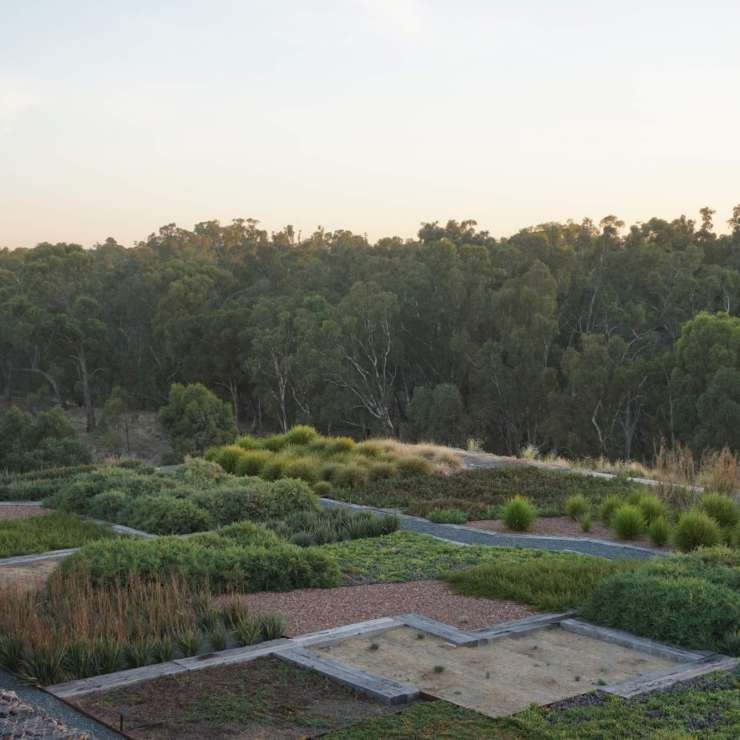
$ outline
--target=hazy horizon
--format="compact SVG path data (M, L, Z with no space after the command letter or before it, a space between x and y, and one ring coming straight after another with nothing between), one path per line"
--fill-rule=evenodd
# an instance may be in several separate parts
M617 215L628 224L653 218L698 217L703 205L716 209L715 228L721 233L740 198L740 97L731 92L740 85L739 4L709 0L698 11L692 2L621 3L612 10L578 0L558 9L543 1L446 3L429 0L328 0L313 3L253 1L97 3L5 0L0 42L0 247L30 247L41 241L68 241L90 246L111 236L128 247L171 221L187 229L204 220L254 217L270 232L291 224L305 235L320 227L366 233L371 241L386 235L413 237L422 221L472 218L497 237L540 223Z

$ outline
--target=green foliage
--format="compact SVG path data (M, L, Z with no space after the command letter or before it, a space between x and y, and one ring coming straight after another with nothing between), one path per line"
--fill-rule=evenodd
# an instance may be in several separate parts
M421 476L426 476L431 474L433 469L431 463L427 460L421 457L409 455L404 455L395 460L395 466L398 472L401 477L410 478Z
M591 531L592 525L591 515L590 512L585 512L587 513L582 514L579 520L579 522L581 529L584 533L588 533Z
M213 524L212 518L207 511L188 500L165 494L142 496L133 499L126 509L125 517L129 525L146 532L162 534L185 534L209 529Z
M21 473L41 469L83 465L91 462L91 455L82 442L78 440L75 431L60 408L56 408L34 415L28 414L11 405L9 409L0 411L0 471L8 471Z
M253 545L242 546L235 542L222 547L205 545L199 542L181 538L163 537L153 540L115 540L87 545L62 563L66 573L88 572L95 583L102 586L123 583L132 577L155 580L177 575L192 585L206 586L219 592L238 590L248 592L265 591L283 591L298 588L323 588L339 585L340 577L335 561L325 553L313 548L301 548L287 544L265 547Z
M674 541L677 548L685 553L700 547L711 547L721 542L721 534L720 529L716 521L703 511L695 509L682 514L679 519L674 531Z
M663 518L667 518L669 513L668 508L664 501L654 494L648 493L644 493L638 500L637 505L642 515L645 522L648 526L657 519Z
M740 507L730 496L717 493L704 493L699 500L700 507L704 511L722 527L732 528L740 522Z
M169 435L174 450L182 456L193 453L202 455L207 448L227 442L236 437L236 428L234 424L232 409L228 403L222 401L203 385L199 383L188 385L174 383L170 389L168 404L161 409L160 414L161 423Z
M564 506L565 513L574 521L579 521L585 514L590 513L591 505L588 499L582 494L574 494L566 499Z
M588 600L596 587L609 576L631 570L634 566L627 562L611 561L600 558L549 553L537 551L528 559L501 559L448 575L446 579L458 593L468 596L487 598L509 599L521 602L543 611L560 611L581 606Z
M370 481L385 480L395 478L398 474L398 468L394 463L386 462L374 462L368 466L368 477Z
M599 518L606 527L612 526L612 518L617 509L621 507L625 503L625 499L621 496L614 494L610 494L603 499L599 507Z
M530 529L537 516L537 511L535 506L525 497L517 495L510 499L503 507L501 513L501 517L507 527L512 530L517 531L526 531Z
M365 484L368 478L368 469L356 464L348 464L346 465L340 465L333 471L331 480L337 487L351 489L357 488Z
M0 521L0 558L57 550L75 547L100 539L112 538L116 536L110 529L94 522L86 521L75 515L56 512L54 513L13 520Z
M740 654L740 642L737 631L740 620L740 563L737 556L722 550L714 552L710 550L686 556L676 556L650 561L634 572L615 575L604 581L594 592L584 611L585 618L612 627L622 629L655 639L696 649L704 649Z
M633 540L639 537L644 531L645 527L645 523L642 512L639 507L629 504L622 504L614 513L612 519L612 525L619 538L626 540Z
M670 538L671 531L670 526L664 517L659 517L654 519L648 526L648 535L652 544L658 547L662 547L666 545Z
M288 459L285 464L284 475L288 478L300 479L311 483L315 482L319 479L321 470L319 461L308 457L303 457L295 459Z
M268 451L262 450L251 450L240 455L236 458L233 471L236 475L245 476L259 476L272 456Z
M305 425L298 425L291 428L285 435L285 443L293 445L306 445L318 439L320 434L312 427Z
M313 485L313 491L316 496L323 497L327 497L333 492L333 487L331 483L325 480L320 480Z
M266 522L265 526L277 532L280 536L293 543L302 546L320 545L347 540L379 536L389 534L397 530L399 526L399 519L393 515L378 516L370 512L352 512L344 509L336 508L317 511L299 511L277 520Z
M536 506L541 516L563 515L566 498L575 494L582 494L595 506L610 494L625 494L637 487L626 481L594 478L528 466L509 466L495 469L464 470L450 475L437 475L373 480L351 490L345 489L335 481L334 498L351 502L386 508L399 509L408 514L423 516L435 509L456 508L465 511L471 520L490 517L491 507L502 505L514 495L520 494L530 499Z
M439 509L431 511L427 514L427 518L431 521L437 523L462 524L466 523L468 521L468 517L467 513L459 509Z

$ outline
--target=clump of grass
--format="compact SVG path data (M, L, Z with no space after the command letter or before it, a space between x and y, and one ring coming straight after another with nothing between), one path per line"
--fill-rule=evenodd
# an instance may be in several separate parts
M581 529L584 533L590 533L592 526L591 516L590 512L586 512L580 516L579 522Z
M444 672L445 670L445 666L441 665L435 665L433 669L435 673L439 674Z
M612 523L616 533L620 539L629 540L633 540L639 537L643 532L645 528L645 523L642 513L638 507L630 504L624 504L615 511L613 516Z
M641 512L644 520L647 525L660 518L667 518L668 514L668 509L664 501L656 495L652 493L643 493L637 501L637 505Z
M702 547L713 547L721 542L721 531L716 521L703 511L694 509L681 515L675 528L674 535L674 541L679 550L686 552Z
M723 528L733 528L740 520L740 506L731 498L727 495L719 493L705 493L700 499L700 508L719 524Z
M410 478L410 477L430 475L434 471L430 462L422 457L410 455L406 455L398 458L395 463L396 468L400 476Z
M655 518L648 527L648 535L651 543L657 547L661 547L667 544L670 537L670 526L664 517Z
M368 650L371 651L378 651L380 647L380 646L377 642L373 642L368 646Z
M245 452L239 456L236 461L233 472L241 476L259 476L270 460L273 459L273 454L266 450L255 449Z
M465 524L468 520L468 514L460 509L450 508L448 509L438 509L430 511L427 515L427 517L430 521L438 523Z
M575 494L566 499L564 506L564 509L567 515L574 521L579 521L585 514L590 513L591 505L588 499L582 494Z
M612 518L617 509L625 503L625 500L621 496L614 494L608 494L602 501L599 507L599 518L605 526L610 527L612 523Z
M527 499L521 496L515 496L506 503L503 508L501 514L502 519L508 528L515 531L526 531L530 530L537 516L537 511L533 504Z

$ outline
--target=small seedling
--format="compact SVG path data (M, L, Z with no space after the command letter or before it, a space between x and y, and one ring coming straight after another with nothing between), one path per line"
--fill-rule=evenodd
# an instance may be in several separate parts
M417 640L421 640L425 639L425 634L420 632L418 634L417 632L416 638Z
M607 683L603 678L599 678L597 681L597 685L602 686L608 685L607 684Z
M490 679L490 673L488 670L485 675L486 680L487 679Z
M580 675L576 675L574 678L574 679L576 682L580 682L581 678L581 676Z
M444 672L445 668L445 666L441 665L436 665L433 670L434 670L435 673L440 673Z
M375 642L374 642L370 644L368 648L371 651L375 651L379 650L379 644Z

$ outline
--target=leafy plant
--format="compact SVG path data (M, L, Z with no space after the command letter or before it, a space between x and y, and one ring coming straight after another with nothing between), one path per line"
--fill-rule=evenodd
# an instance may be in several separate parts
M722 528L732 528L740 522L740 506L728 495L717 493L704 493L700 499L700 508L719 524Z
M574 494L566 499L564 506L565 512L573 521L579 521L585 514L589 513L591 509L591 505L587 498L582 494Z
M639 537L643 532L645 528L645 522L641 510L636 506L629 504L623 504L614 513L612 519L612 524L619 538L626 540L633 540Z
M508 528L515 531L526 531L530 529L537 516L537 511L533 504L527 499L521 496L515 496L506 503L503 508L501 513L502 519Z
M664 546L668 541L670 537L670 526L665 518L661 517L658 517L651 522L648 527L648 535L653 545L660 547Z
M426 517L431 521L437 523L463 524L468 521L468 517L467 513L459 509L438 509L429 512Z
M721 539L721 531L716 521L703 511L697 509L693 509L681 515L674 531L674 540L677 547L685 553L700 547L711 547L720 543Z

